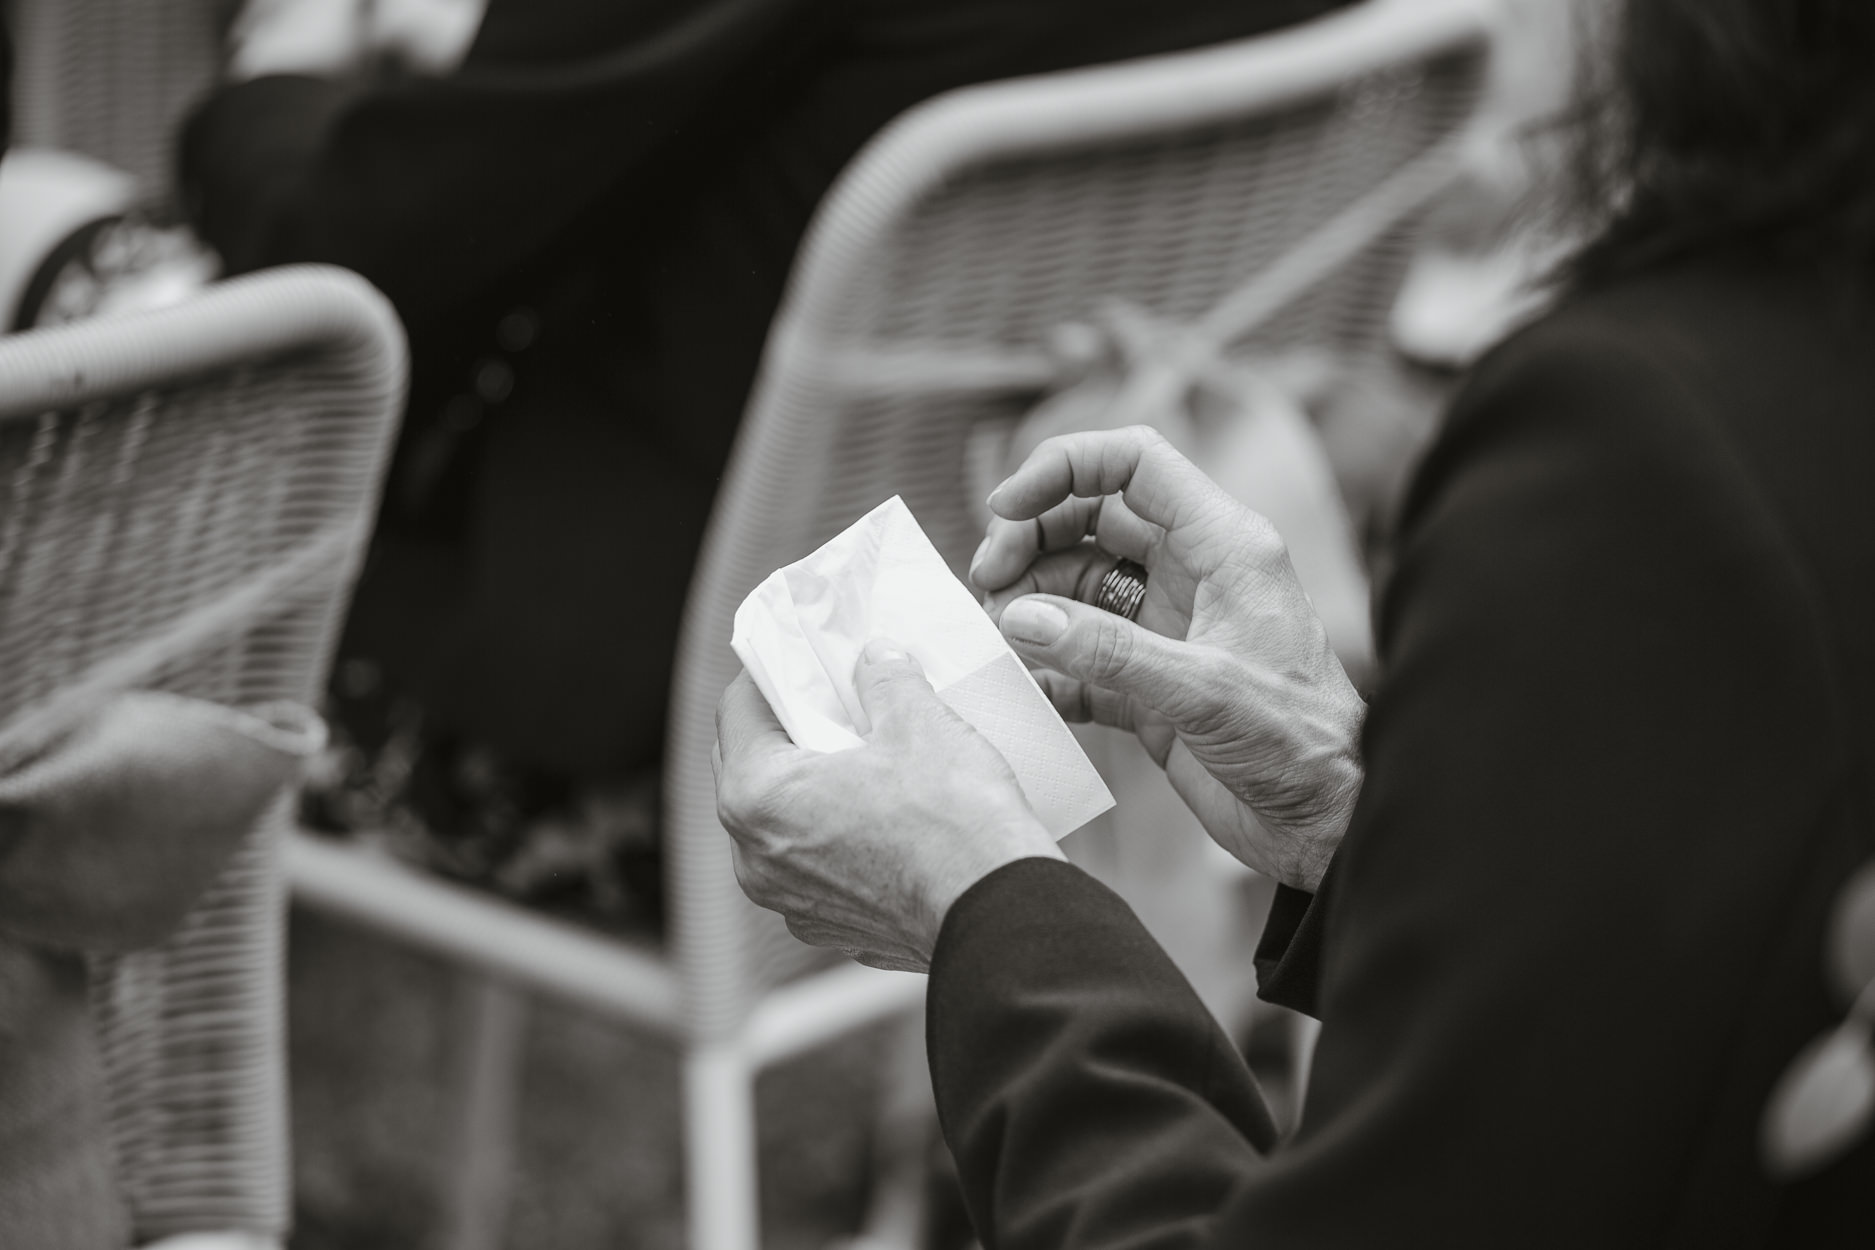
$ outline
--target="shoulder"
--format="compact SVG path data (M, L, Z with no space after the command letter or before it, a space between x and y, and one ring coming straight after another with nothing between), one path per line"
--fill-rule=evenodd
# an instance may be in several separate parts
M1871 523L1866 471L1875 461L1875 336L1817 283L1762 267L1709 265L1653 275L1574 297L1486 358L1467 382L1415 477L1402 515L1380 629L1385 667L1410 669L1424 639L1463 639L1474 657L1507 631L1552 659L1572 684L1590 669L1639 685L1690 654L1707 674L1732 673L1742 654L1805 699L1818 728L1839 737L1846 658L1869 615Z
M1479 424L1505 424L1501 408L1507 396L1553 395L1576 406L1575 427L1585 438L1645 438L1666 426L1675 437L1750 446L1777 432L1800 448L1875 398L1875 316L1812 273L1760 261L1712 259L1641 275L1563 297L1553 312L1510 339L1480 362L1454 403L1447 433L1463 437Z
M1516 335L1482 361L1462 388L1409 496L1408 524L1466 477L1533 456L1542 456L1552 476L1578 471L1605 493L1639 466L1656 491L1716 498L1786 528L1803 505L1832 512L1811 527L1824 542L1831 527L1843 528L1861 507L1862 483L1841 473L1859 448L1875 454L1875 319L1813 276L1765 263L1710 261L1645 275L1564 298L1553 313Z

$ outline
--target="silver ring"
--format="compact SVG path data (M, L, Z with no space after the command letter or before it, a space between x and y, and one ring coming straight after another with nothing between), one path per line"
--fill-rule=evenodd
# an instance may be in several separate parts
M1094 602L1095 607L1131 620L1135 620L1146 591L1147 569L1132 560L1122 559L1102 578Z

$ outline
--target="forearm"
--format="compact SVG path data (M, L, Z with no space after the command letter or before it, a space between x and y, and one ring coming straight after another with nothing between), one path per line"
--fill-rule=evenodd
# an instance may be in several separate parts
M1207 1244L1217 1217L1275 1139L1274 1126L1244 1062L1177 970L1121 900L1074 867L1054 861L1024 860L993 873L959 899L946 918L933 963L929 999L930 1058L941 1123L958 1165L968 1206L990 1250L1194 1247Z
M738 82L792 20L800 0L714 0L675 8L619 46L594 46L580 58L538 62L476 52L458 73L442 78L408 77L369 81L273 76L224 88L191 119L183 146L183 178L195 222L236 270L305 260L340 264L362 273L387 293L408 321L451 309L527 264L634 178L646 180L648 198L669 153L700 141L699 124L729 83Z

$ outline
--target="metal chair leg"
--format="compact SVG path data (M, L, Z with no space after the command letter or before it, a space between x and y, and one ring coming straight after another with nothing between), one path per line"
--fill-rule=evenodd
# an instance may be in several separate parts
M734 1040L697 1045L684 1055L684 1078L687 1212L691 1250L756 1250L759 1243L759 1197L757 1181L753 1067L743 1046Z
M455 1061L453 1076L458 1112L441 1244L447 1250L500 1250L511 1197L517 1092L529 1005L524 993L505 981L464 970L460 977L459 1035L465 1043Z
M918 1250L923 1238L927 1215L928 1153L937 1124L924 1041L924 1014L921 1009L908 1014L894 1026L890 1052L882 1078L873 1145L873 1187L864 1223L856 1236L842 1244L849 1250Z

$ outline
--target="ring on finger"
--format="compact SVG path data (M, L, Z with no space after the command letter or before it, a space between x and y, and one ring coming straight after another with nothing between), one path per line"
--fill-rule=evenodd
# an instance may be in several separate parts
M1148 574L1146 569L1135 561L1123 558L1102 578L1094 599L1094 606L1129 620L1135 620L1144 598Z

